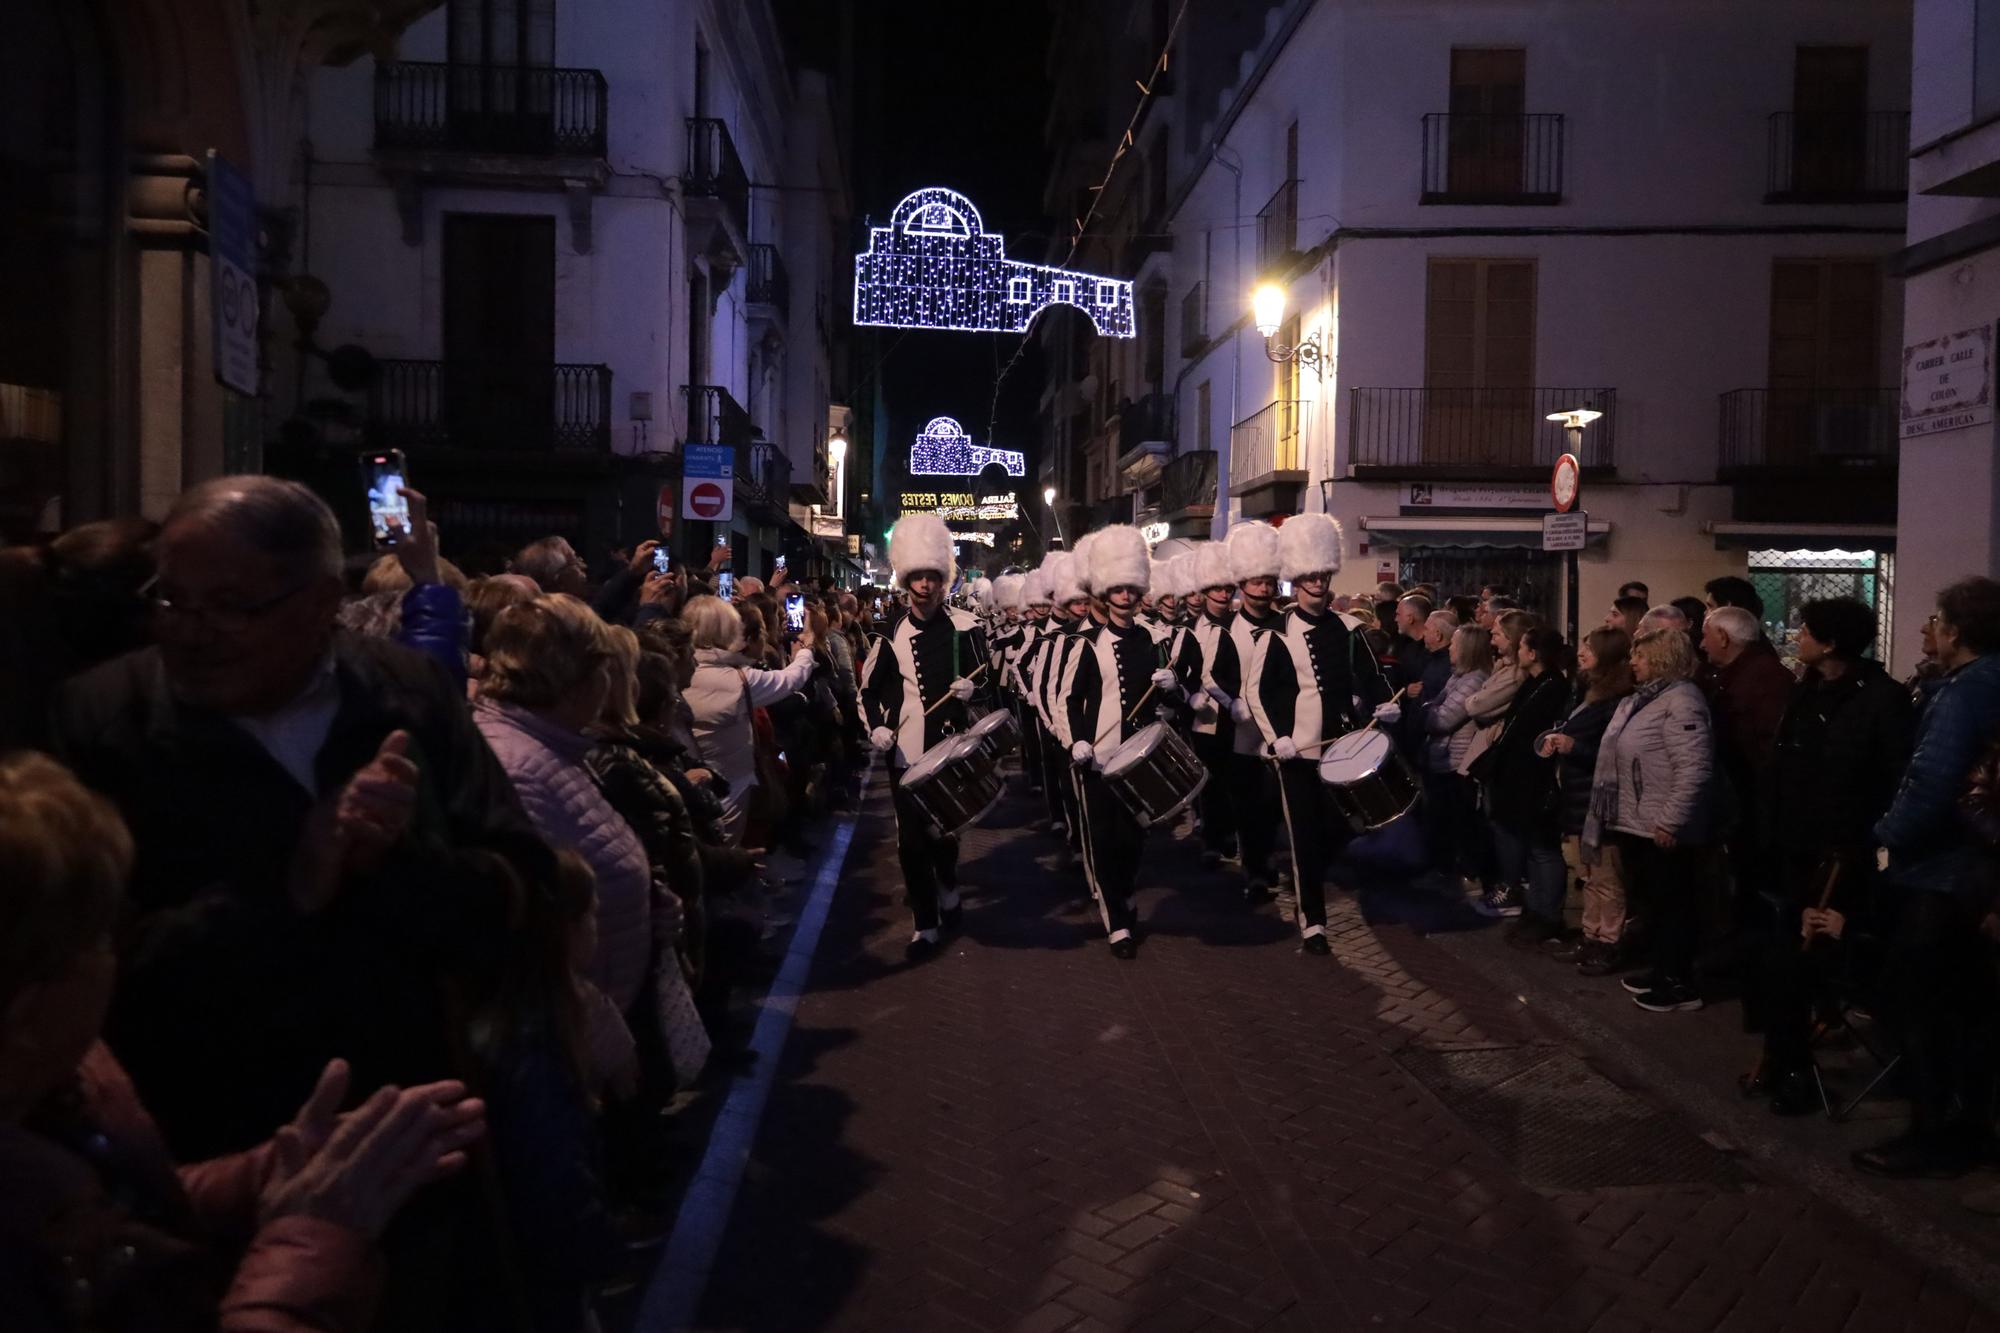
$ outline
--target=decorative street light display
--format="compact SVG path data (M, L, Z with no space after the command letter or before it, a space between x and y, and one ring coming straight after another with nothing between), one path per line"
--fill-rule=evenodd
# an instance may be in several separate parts
M1283 325L1285 301L1284 289L1273 282L1259 285L1253 294L1253 324L1265 341L1267 357L1276 363L1295 362L1310 367L1320 376L1324 375L1323 354L1317 329L1299 344L1288 347L1273 341Z
M956 419L940 416L929 421L913 443L908 471L911 476L975 476L988 466L1001 465L1009 476L1018 477L1025 475L1025 461L1023 452L997 449L975 443Z
M1064 303L1083 311L1100 334L1122 338L1135 337L1133 285L1128 281L1006 259L1002 235L985 232L977 209L966 196L944 187L915 190L898 204L887 227L870 228L869 250L855 258L854 324L977 332L1025 333L1040 310Z

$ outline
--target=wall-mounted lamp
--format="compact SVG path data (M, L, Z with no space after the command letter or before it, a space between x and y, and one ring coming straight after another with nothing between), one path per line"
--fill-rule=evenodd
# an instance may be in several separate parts
M1253 292L1252 309L1254 326L1265 341L1267 357L1277 363L1295 362L1312 368L1317 376L1323 379L1325 359L1317 330L1299 343L1289 347L1273 342L1284 321L1285 289L1274 283L1264 283Z

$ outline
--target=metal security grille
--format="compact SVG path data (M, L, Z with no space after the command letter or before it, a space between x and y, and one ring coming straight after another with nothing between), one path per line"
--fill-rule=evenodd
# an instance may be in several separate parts
M1871 550L1764 549L1750 551L1748 577L1764 603L1764 631L1786 659L1793 659L1800 618L1799 609L1809 601L1833 598L1853 598L1872 608L1877 616L1878 639L1869 656L1878 656L1890 639L1892 628L1893 554Z
M1443 596L1477 595L1484 586L1495 585L1508 589L1528 609L1550 617L1560 613L1561 557L1529 548L1511 547L1413 547L1400 550L1400 580L1405 587L1418 583L1433 583Z

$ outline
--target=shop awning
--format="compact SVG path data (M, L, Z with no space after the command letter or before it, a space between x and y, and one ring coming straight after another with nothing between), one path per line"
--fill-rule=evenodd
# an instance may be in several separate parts
M1758 522L1716 521L1705 525L1718 550L1862 550L1893 551L1896 546L1896 529L1894 525L1793 522Z
M1542 526L1539 516L1516 517L1475 515L1471 516L1362 516L1361 525L1374 544L1399 548L1419 546L1446 547L1501 547L1542 549ZM1607 540L1613 526L1608 520L1590 519L1586 537L1593 546Z

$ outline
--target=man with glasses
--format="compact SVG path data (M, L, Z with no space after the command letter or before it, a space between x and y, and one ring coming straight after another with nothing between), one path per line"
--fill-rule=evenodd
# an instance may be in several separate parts
M342 594L340 533L331 510L305 487L271 477L225 477L188 490L168 515L159 538L153 645L70 681L53 710L55 748L82 778L116 803L134 835L137 856L107 1037L181 1160L196 1160L256 1145L291 1118L331 1058L349 1061L354 1086L411 1085L464 1075L453 1055L465 1038L444 1007L448 978L488 971L510 952L509 925L525 908L502 883L549 884L554 867L446 673L433 661L394 643L335 631ZM393 1307L418 1313L416 1326L499 1327L477 1255L491 1227L470 1180L423 1201L390 1236Z
M1362 622L1330 609L1330 583L1342 564L1344 533L1330 514L1293 515L1278 531L1280 575L1291 582L1297 602L1274 631L1262 637L1245 678L1247 703L1278 772L1283 816L1289 833L1299 929L1308 955L1328 956L1324 880L1330 861L1349 837L1344 820L1330 807L1316 768L1325 745L1368 722L1376 708L1390 700L1391 691L1361 633Z

